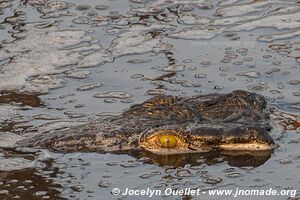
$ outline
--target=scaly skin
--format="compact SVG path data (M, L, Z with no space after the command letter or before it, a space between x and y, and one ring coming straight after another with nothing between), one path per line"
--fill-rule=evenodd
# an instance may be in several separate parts
M254 93L238 90L228 94L217 94L201 95L189 97L167 96L158 96L148 100L140 104L134 105L128 110L122 113L121 115L95 121L59 132L46 134L41 134L29 139L19 142L20 146L25 146L41 148L50 148L62 151L100 151L107 152L129 150L144 149L151 152L161 154L172 154L209 151L217 149L234 150L248 150L255 151L272 149L274 142L267 132L271 130L269 123L268 113L265 108L267 104L263 96Z

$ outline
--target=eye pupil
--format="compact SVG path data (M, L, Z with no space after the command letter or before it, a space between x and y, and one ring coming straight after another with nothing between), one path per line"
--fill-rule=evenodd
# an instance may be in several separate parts
M175 137L172 135L164 135L160 137L159 140L161 147L166 148L172 148L176 146L177 145L177 141Z

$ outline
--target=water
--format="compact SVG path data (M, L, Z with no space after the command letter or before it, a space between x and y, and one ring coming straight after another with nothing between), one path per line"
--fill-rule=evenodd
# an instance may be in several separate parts
M211 189L278 189L300 189L299 174L300 163L299 144L300 138L297 120L300 102L299 75L299 24L300 7L299 2L293 0L285 1L257 1L231 0L215 1L193 0L131 0L104 0L100 2L72 0L63 2L42 0L0 1L0 99L0 118L1 146L6 150L0 149L0 168L8 169L0 173L0 195L1 199L136 199L147 199L147 196L114 196L111 192L114 187L125 191L126 186L132 189L157 189L162 191L166 189L199 188L201 192L200 196L168 195L155 196L155 199L219 199L219 196L211 196L202 192ZM133 104L142 102L157 94L186 95L217 92L225 93L237 89L241 89L258 92L266 96L270 106L286 113L286 117L296 118L284 124L286 131L276 128L272 135L279 147L272 152L261 155L249 156L215 153L207 154L160 156L144 153L105 154L89 153L59 154L46 151L39 152L28 149L15 149L14 141L21 137L26 137L37 132L41 133L63 129L69 126L74 126L98 118L119 113ZM292 199L287 196L241 196L234 199ZM299 198L298 192L293 199Z

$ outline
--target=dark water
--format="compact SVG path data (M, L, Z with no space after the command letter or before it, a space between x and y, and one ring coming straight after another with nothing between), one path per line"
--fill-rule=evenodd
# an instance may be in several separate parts
M0 199L147 199L147 196L114 196L111 192L113 188L126 189L155 189L163 191L167 188L177 189L190 188L205 191L212 189L248 189L267 190L271 188L278 190L298 190L295 195L221 197L227 199L298 199L300 186L299 118L300 100L300 91L299 66L300 4L297 0L281 1L252 1L234 0L214 1L192 0L140 0L80 1L72 0L63 2L42 0L13 1L5 0L0 2L0 144L5 150L0 149ZM107 154L87 153L57 154L47 151L40 152L27 149L11 149L11 144L21 136L26 137L33 133L54 131L120 112L135 103L139 103L157 94L186 95L216 92L226 93L236 89L241 89L258 92L266 96L270 105L281 112L285 112L285 118L293 118L285 126L284 131L279 124L272 134L279 147L272 152L244 155L216 152L202 154L159 156L146 153L129 152L124 154ZM203 193L195 196L174 195L158 195L154 199L220 199L220 197Z

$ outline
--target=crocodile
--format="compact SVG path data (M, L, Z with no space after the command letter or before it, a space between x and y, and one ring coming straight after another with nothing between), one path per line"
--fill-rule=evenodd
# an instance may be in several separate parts
M95 120L91 122L62 130L45 134L38 134L31 138L20 141L17 143L22 146L38 148L48 148L59 151L66 152L82 151L113 152L140 150L146 151L157 154L179 154L184 153L207 152L215 150L246 151L264 151L274 149L274 140L269 134L272 129L270 121L270 114L267 108L267 102L263 95L241 90L237 90L226 94L213 93L211 94L188 96L177 96L163 95L154 97L140 104L136 104L132 106L119 115Z

